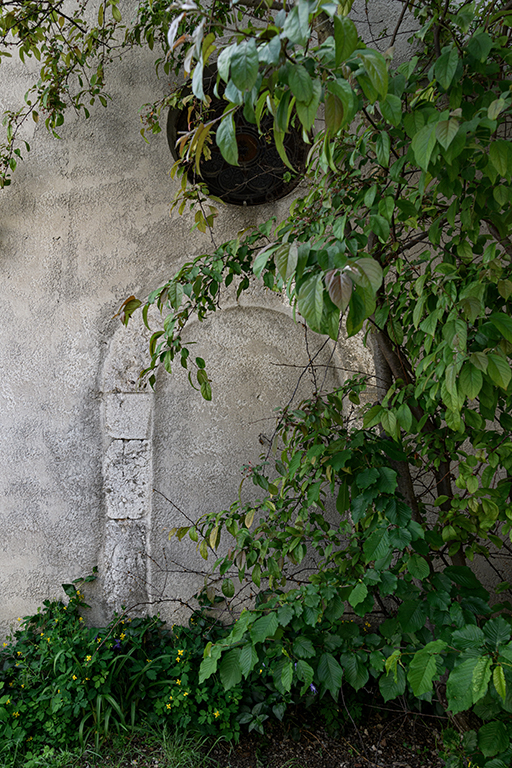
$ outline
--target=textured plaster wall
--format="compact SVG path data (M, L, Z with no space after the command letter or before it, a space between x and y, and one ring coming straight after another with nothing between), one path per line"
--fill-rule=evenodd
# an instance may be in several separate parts
M137 390L135 383L145 358L147 340L140 329L126 331L112 316L124 299L131 294L143 296L166 280L179 264L211 247L208 236L190 232L192 216L168 216L175 187L168 174L172 162L163 132L146 145L140 137L139 107L168 91L169 82L155 78L153 62L157 55L145 50L128 54L110 70L112 100L107 109L93 106L90 120L80 121L69 115L59 141L47 134L42 124L26 129L32 150L27 161L20 164L10 188L0 191L0 495L0 629L5 630L13 620L34 610L45 598L61 596L60 583L87 574L98 564L103 578L92 590L93 621L103 622L111 609L125 601L146 599L147 551L158 551L160 536L175 518L160 504L152 509L153 486L173 495L194 514L229 502L240 478L227 472L225 483L217 480L219 467L258 456L256 420L271 416L271 409L288 397L296 374L266 367L271 362L291 361L300 348L302 331L282 309L265 306L261 297L245 310L233 306L223 317L207 323L198 338L205 358L212 352L217 401L206 405L178 379L158 382L155 396ZM225 207L215 225L218 243L245 227L285 213L289 199L270 206L242 209ZM31 73L15 60L3 60L0 75L0 109L19 105L31 81ZM358 12L366 35L373 36L377 24L393 25L403 5L396 0L389 12L389 3L372 3L369 18L361 2ZM352 344L338 359L346 360L368 354ZM123 12L129 13L134 3L125 2Z

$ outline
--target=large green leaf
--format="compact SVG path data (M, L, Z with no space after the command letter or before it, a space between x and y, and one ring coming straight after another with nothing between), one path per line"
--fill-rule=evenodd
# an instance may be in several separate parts
M465 660L452 670L448 678L446 691L448 700L448 709L455 714L469 709L473 703L472 682L473 676L473 672L478 661L478 657L473 657Z
M449 119L438 122L436 126L436 137L438 141L445 150L447 150L458 132L459 128L459 123L454 117Z
M466 363L462 369L459 378L458 386L461 393L471 399L475 399L478 395L481 389L483 381L482 372L470 363Z
M231 113L224 116L216 132L216 143L220 150L222 155L228 164L233 165L238 165L238 146L236 140L236 135L233 114Z
M492 314L485 319L493 323L493 324L500 332L504 338L508 341L512 343L512 318L508 315L502 312L497 312Z
M320 81L316 79L312 81L313 96L308 104L298 101L296 103L296 108L297 114L306 132L310 131L317 116L322 89Z
M405 671L402 666L399 665L396 670L396 680L392 671L382 675L379 679L379 688L382 696L385 702L396 698L404 694L406 685L406 676Z
M478 747L486 757L491 757L505 751L508 747L510 743L510 737L505 723L497 720L493 720L480 728L478 732Z
M385 120L396 127L400 125L402 118L402 103L400 98L394 94L388 93L385 99L380 101L379 104L381 112Z
M386 61L383 55L376 51L371 49L366 49L357 51L357 56L362 60L364 68L367 74L371 84L381 99L386 99L388 88L388 74Z
M505 358L493 353L488 353L487 357L488 359L488 363L487 372L492 381L501 388L506 389L511 379L512 373L509 365Z
M291 90L297 101L309 104L313 97L313 86L311 77L305 67L299 64L291 66L288 76L288 82Z
M301 286L298 297L298 309L300 313L304 318L309 326L314 330L320 330L323 308L323 295L324 287L322 273L313 275Z
M356 653L346 653L341 655L340 660L344 673L345 680L357 691L367 683L369 678L369 671L367 665L360 659Z
M365 564L368 564L370 561L377 560L387 555L390 548L388 531L385 529L378 529L372 533L364 543L363 548L365 559Z
M430 653L424 648L415 653L410 663L407 675L408 680L415 696L419 696L432 690L433 679L437 672L436 656Z
M230 58L231 72L231 78L236 87L241 91L251 90L255 84L258 76L259 62L255 38L246 38L232 49Z
M471 688L472 692L473 703L477 702L486 695L491 677L492 658L489 655L484 657L479 657L473 671Z
M323 653L320 658L317 669L317 675L320 682L331 694L335 700L337 699L341 685L343 672L342 668L336 659L329 653Z
M219 665L220 678L225 690L229 690L240 682L242 678L242 672L239 661L240 649L233 649L224 655Z
M422 170L427 171L434 148L436 144L436 122L428 124L419 130L413 137L411 145L417 164Z
M253 643L262 642L275 634L278 628L278 620L275 612L271 612L256 621L253 625L250 631L251 639Z
M341 62L349 58L356 48L358 41L358 35L356 27L353 21L347 17L342 17L335 15L334 20L335 59L335 66L338 67Z
M458 61L458 54L456 48L452 48L444 51L442 54L436 61L434 68L434 72L437 80L443 89L448 90L457 69Z

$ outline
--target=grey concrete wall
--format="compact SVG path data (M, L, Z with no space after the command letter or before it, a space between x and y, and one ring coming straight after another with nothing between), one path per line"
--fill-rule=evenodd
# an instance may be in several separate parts
M87 122L69 115L57 141L40 125L26 129L33 150L16 172L12 186L0 191L0 363L2 374L0 385L0 628L3 632L16 617L31 613L45 598L61 596L60 583L87 574L98 564L103 578L90 596L95 606L91 620L101 622L123 601L144 599L148 588L132 586L146 571L146 553L157 551L175 517L160 505L152 513L150 499L155 484L195 514L228 502L238 486L237 465L258 454L256 419L271 417L271 408L280 405L293 389L295 374L267 368L269 363L293 359L303 333L284 312L263 306L262 300L207 323L198 335L206 358L213 353L215 403L208 406L181 381L158 381L156 397L139 392L132 383L145 361L146 339L140 329L126 331L112 316L124 299L133 293L142 297L166 280L183 261L211 248L209 236L190 231L192 216L169 216L169 205L176 187L169 174L172 161L163 132L146 145L140 137L139 107L168 91L169 79L157 80L153 64L157 54L144 49L127 55L110 70L112 101L107 108L93 107ZM215 226L218 243L245 227L285 213L289 199L274 205L249 209L223 208ZM19 104L32 81L30 72L14 59L2 61L0 69L0 109ZM224 464L233 462L224 482L216 482L206 497L205 487ZM352 342L340 361L366 354ZM196 433L208 433L204 451L197 446ZM389 25L388 4L378 6ZM397 0L393 5L397 15L403 6ZM362 4L359 12L365 24L366 14Z

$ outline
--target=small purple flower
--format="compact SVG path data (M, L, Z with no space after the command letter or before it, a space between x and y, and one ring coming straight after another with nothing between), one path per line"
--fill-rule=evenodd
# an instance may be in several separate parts
M312 682L310 685L310 690L315 696L318 692L318 690L316 687Z
M121 649L121 641L118 637L114 642L113 647L114 651L117 651Z

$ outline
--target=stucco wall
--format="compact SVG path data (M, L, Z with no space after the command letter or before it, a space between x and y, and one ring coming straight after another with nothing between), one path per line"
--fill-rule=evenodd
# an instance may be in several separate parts
M168 91L169 81L156 79L153 63L157 54L144 50L129 53L110 70L112 101L106 110L97 105L86 122L69 115L58 142L41 125L29 127L27 135L32 147L28 160L20 165L9 188L0 191L0 367L0 542L0 629L4 630L16 617L31 613L45 598L60 596L60 583L89 573L98 564L103 578L89 593L94 606L91 621L104 622L110 610L128 598L143 599L148 590L132 591L129 574L143 568L144 550L153 547L171 519L157 506L153 526L147 494L152 494L154 465L158 485L198 513L227 502L238 484L238 474L216 484L203 507L203 486L194 479L209 464L205 477L217 476L219 464L234 461L235 473L247 449L253 461L260 448L254 443L260 428L248 425L247 417L267 418L293 388L296 372L268 374L267 363L298 348L301 331L287 315L258 301L245 310L232 307L230 316L204 328L203 347L206 359L212 345L216 369L215 391L221 396L213 405L206 404L182 382L158 381L155 405L132 384L145 357L144 332L125 330L112 316L124 299L132 293L142 297L167 279L180 263L210 248L209 236L190 232L192 216L168 216L175 185L168 174L172 161L163 132L146 145L140 137L139 108ZM223 209L215 226L218 243L245 227L285 213L289 199L269 207ZM0 108L5 109L19 103L30 83L30 72L14 59L1 61ZM125 466L132 467L141 483L126 504L111 495ZM391 25L388 3L373 3L370 21ZM203 453L193 435L201 431L204 417L214 437ZM244 372L236 391L246 391L246 399L230 398L234 370ZM338 359L359 359L368 353L352 344ZM196 486L190 496L180 483L185 466L191 470L185 482ZM240 345L238 317L253 338ZM363 3L358 12L367 34L374 36L375 28L369 29ZM180 425L173 414L164 428L166 410L180 411ZM164 481L166 461L173 467L172 482ZM392 4L396 19L403 5L397 0ZM180 448L179 462L169 451ZM123 433L127 423L134 434ZM153 433L156 413L159 428Z

